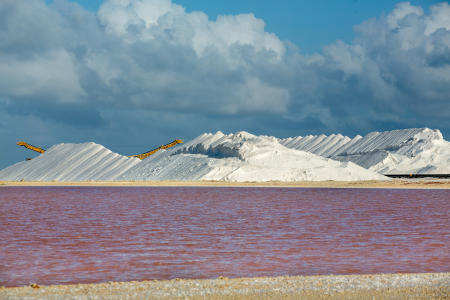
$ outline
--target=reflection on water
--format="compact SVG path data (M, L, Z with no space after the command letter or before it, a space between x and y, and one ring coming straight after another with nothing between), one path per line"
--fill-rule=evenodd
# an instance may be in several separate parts
M450 271L450 227L449 222L450 190L324 189L286 188L184 187L4 187L0 191L0 285L11 286L25 285L29 283L52 284L180 278L214 278L221 275L231 277L253 276L411 272L433 272Z

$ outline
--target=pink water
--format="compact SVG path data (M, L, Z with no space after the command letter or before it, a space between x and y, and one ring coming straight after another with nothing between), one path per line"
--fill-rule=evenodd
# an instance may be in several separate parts
M145 187L2 187L0 193L0 285L18 286L36 282L42 284L87 283L98 282L182 278L214 278L221 275L230 277L314 274L335 274L450 271L450 220L450 190L324 189L284 188Z

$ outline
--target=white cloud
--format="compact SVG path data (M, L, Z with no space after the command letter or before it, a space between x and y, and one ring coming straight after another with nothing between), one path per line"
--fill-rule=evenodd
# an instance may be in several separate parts
M278 56L283 55L284 47L281 41L273 34L264 31L265 24L263 20L255 18L254 14L227 15L218 17L216 21L210 21L205 13L199 12L186 13L182 7L173 3L169 0L106 0L99 10L99 18L109 31L121 36L127 40L164 38L183 45L188 45L194 49L199 56L207 49L212 46L223 54L227 52L228 48L235 44L252 46L258 51L265 50L274 52Z
M324 55L328 58L327 62L332 63L336 69L342 70L346 75L360 74L363 70L363 65L365 58L365 49L359 45L349 45L341 41L335 43L324 48Z
M208 22L206 27L195 29L196 33L194 37L193 45L197 53L201 53L208 47L214 46L218 49L225 49L236 44L241 45L248 45L253 47L257 51L265 50L274 52L280 56L284 54L284 47L280 40L273 34L265 32L264 29L265 25L263 20L255 18L253 14L241 14L234 16L219 16L215 22ZM203 29L207 27L207 31Z
M80 85L74 61L71 55L63 49L49 52L43 55L33 56L28 59L20 59L16 57L8 56L0 56L0 89L2 94L12 97L27 98L33 98L44 97L57 100L59 102L72 102L84 96L84 92Z
M403 2L398 4L397 4L393 11L388 15L387 20L388 25L390 30L396 29L400 27L401 27L401 23L407 16L412 15L421 16L425 13L421 7L413 6L408 2Z
M430 7L431 12L429 16L425 19L426 29L425 34L429 35L435 32L440 29L450 30L450 5L445 2L440 3Z
M184 10L181 6L174 4L169 0L107 0L101 6L98 14L101 22L109 31L119 35L128 35L133 28L147 31L151 26L157 26L160 18L167 14L181 14ZM151 38L151 34L143 32L145 33L139 37L143 38Z
M250 78L237 87L237 89L232 91L230 95L240 100L232 105L223 107L225 108L224 112L230 114L235 114L242 110L249 112L266 112L270 111L276 114L286 113L289 101L289 95L287 90L266 85L256 78Z

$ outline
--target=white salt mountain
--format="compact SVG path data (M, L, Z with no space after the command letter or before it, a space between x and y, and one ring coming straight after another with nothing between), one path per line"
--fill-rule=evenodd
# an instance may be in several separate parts
M0 171L0 180L17 181L21 180L32 181L64 181L115 180L130 168L141 162L139 159L126 157L113 152L100 145L92 143L72 144L58 144L53 146L44 153L31 160L17 163Z
M341 135L299 137L279 140L273 137L255 136L245 132L226 135L220 132L213 134L204 134L191 141L167 150L163 150L144 160L122 156L94 143L56 145L32 160L21 162L0 171L0 180L71 181L102 180L112 181L117 180L205 180L244 181L359 180L386 179L379 174L409 173L450 174L450 143L444 140L440 131L423 128L370 133L364 137L358 136L352 139Z
M341 161L351 161L370 170L385 174L450 174L450 142L444 140L440 131L426 128L416 128L412 129L397 130L382 132L372 132L363 137L359 135L352 139L341 135L294 137L296 138L280 139L279 142L289 148L307 151L319 155Z
M121 180L209 180L242 182L251 181L265 182L270 181L285 181L362 180L387 179L383 176L365 169L350 162L340 162L318 156L314 154L287 148L280 144L275 137L255 136L245 132L226 135L218 131L216 134L204 134L191 141L172 150L160 152L146 159L142 163L135 166L121 176Z
M385 179L382 175L365 169L350 162L340 162L302 151L287 148L280 144L276 138L272 137L255 136L245 132L226 135L219 132L215 134L204 134L191 141L167 150L162 150L142 161L134 158L130 158L114 153L100 145L94 143L76 144L60 144L54 146L41 155L32 160L19 163L0 171L0 180L60 181L115 180L192 180L247 181L291 181L312 180L316 181L325 180L362 180Z

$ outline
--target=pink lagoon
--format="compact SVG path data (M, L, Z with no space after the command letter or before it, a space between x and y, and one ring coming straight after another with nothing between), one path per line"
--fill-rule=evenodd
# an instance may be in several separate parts
M100 282L184 278L244 277L290 275L446 272L450 270L450 220L450 190L291 188L225 187L1 187L0 195L0 286L20 286L35 282L42 284L94 283Z

